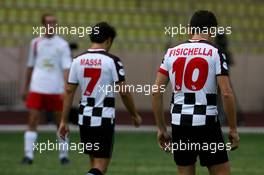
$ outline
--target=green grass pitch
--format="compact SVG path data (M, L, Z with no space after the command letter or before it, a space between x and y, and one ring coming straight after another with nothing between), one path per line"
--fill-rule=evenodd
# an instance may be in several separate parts
M177 174L176 167L171 156L160 150L156 144L156 133L143 133L120 132L116 134L113 158L107 174L112 175L173 175ZM63 166L60 165L58 159L58 155L56 151L50 151L42 153L43 154L37 153L35 156L34 164L29 166L24 166L20 165L20 161L23 155L23 132L8 133L2 132L0 135L0 174L5 175L84 175L89 168L89 160L87 156L76 152L70 152L71 165ZM241 134L241 146L239 150L230 153L232 172L233 175L264 175L264 138L262 134ZM55 133L39 133L39 142L49 139L55 141ZM200 175L207 174L207 169L199 166L196 173ZM78 142L80 136L76 133L71 133L71 141Z

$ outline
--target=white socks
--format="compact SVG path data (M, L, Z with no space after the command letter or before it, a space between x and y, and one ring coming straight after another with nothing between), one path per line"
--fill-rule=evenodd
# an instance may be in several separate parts
M25 156L31 159L35 158L34 157L34 143L36 143L37 137L38 136L37 132L33 131L26 131L24 134L24 148ZM69 141L67 138L65 141L58 137L59 147L59 159L66 158L68 157L68 151Z
M66 140L61 139L59 136L57 137L59 144L59 159L66 158L68 157L68 153L69 139L67 138L64 139Z
M37 132L33 131L26 131L24 134L24 146L25 156L31 159L35 158L34 157L33 148L33 142L34 144L37 138Z

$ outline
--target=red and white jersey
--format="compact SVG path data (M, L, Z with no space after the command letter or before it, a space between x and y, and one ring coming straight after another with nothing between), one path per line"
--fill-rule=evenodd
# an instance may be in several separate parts
M75 58L73 62L71 67L69 76L68 83L73 84L79 84L81 88L81 93L82 95L80 103L79 112L79 125L96 126L101 126L109 124L113 124L115 116L115 95L113 90L109 89L109 87L113 87L115 82L120 82L125 80L125 74L124 70L123 65L119 58L106 52L105 50L101 49L88 49L88 51Z
M228 75L228 69L225 55L207 41L205 40L190 40L186 42L168 50L160 67L159 72L169 77L174 92L172 98L171 112L172 118L172 124L179 125L188 125L193 126L206 125L212 120L217 120L217 87L216 75Z
M72 61L69 46L67 42L59 36L56 35L50 38L44 37L39 37L32 40L30 45L28 61L27 66L29 67L33 67L33 71L31 79L30 87L30 91L39 93L48 94L62 94L64 91L64 77L63 73L64 69L69 69Z

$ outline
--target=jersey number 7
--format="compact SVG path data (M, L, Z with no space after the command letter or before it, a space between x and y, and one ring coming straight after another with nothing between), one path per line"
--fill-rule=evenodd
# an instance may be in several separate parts
M88 84L84 93L84 95L90 96L92 93L96 84L97 84L98 79L99 80L101 73L101 69L99 68L85 68L84 71L84 77L89 78L87 77L91 78Z
M209 68L208 63L204 58L198 57L193 58L187 63L186 68L185 65L186 61L186 57L178 57L174 63L173 64L173 68L172 73L175 73L175 90L177 91L181 90L183 81L184 81L185 87L190 90L195 91L197 91L203 88L206 82L208 75L208 70ZM195 70L198 71L197 76L194 81L193 78L194 72Z

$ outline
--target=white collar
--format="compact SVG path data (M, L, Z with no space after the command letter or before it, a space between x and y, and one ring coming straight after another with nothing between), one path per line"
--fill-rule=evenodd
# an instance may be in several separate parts
M89 51L107 51L104 49L86 49Z

